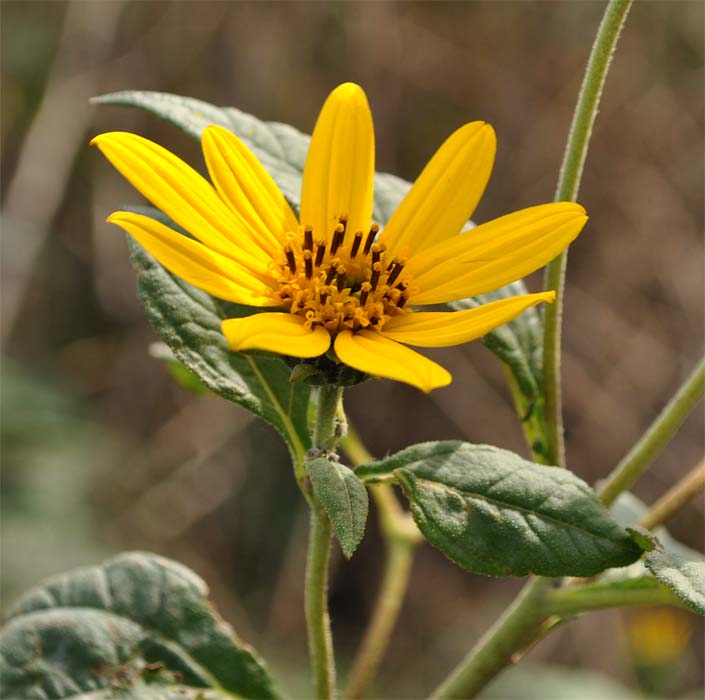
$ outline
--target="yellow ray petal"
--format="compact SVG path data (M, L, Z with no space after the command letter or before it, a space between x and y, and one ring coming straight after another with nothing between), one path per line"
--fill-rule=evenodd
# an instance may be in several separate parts
M483 336L493 329L510 321L528 308L542 302L553 302L555 298L555 291L526 295L522 295L489 303L478 307L456 312L415 312L394 317L385 324L381 334L402 343L423 347L446 347L464 343Z
M359 86L352 83L345 83L334 90L325 102L314 129L305 165L302 185L301 224L313 226L315 238L330 239L340 216L348 216L347 234L350 239L357 230L368 231L371 222L374 166L374 135L372 118L364 91Z
M129 212L115 212L107 220L121 227L134 238L169 271L196 287L221 299L243 304L259 306L274 306L268 287L258 279L246 268L193 240L146 216Z
M254 240L251 233L241 225L208 182L192 168L167 150L145 138L125 132L112 132L97 136L92 141L124 177L154 205L180 226L214 250L228 257L236 257L256 271L264 271L270 258Z
M496 148L496 136L491 126L483 122L472 122L455 131L443 144L429 162L389 221L379 239L386 243L391 257L402 254L411 255L458 233L473 213L484 191L493 166Z
M284 241L284 234L289 231L296 232L298 228L298 221L291 208L274 181L250 150L233 134L225 128L213 125L203 130L202 147L210 176L222 200L230 206L236 216L257 235L258 239L266 243L269 249L280 248Z
M414 284L420 291L410 300L415 304L429 304L446 302L486 292L523 277L548 263L574 240L588 221L584 208L575 203L559 202L525 209L483 224L470 231L436 245L410 260L407 268L414 276Z
M330 335L327 330L320 326L312 330L305 327L303 318L292 314L276 312L268 312L241 318L228 319L222 322L222 331L232 349L238 351L250 349L268 351L303 358L311 358L319 356L326 352L330 346Z
M334 348L339 359L344 363L360 371L410 384L427 393L436 388L448 385L452 379L450 373L441 366L420 354L374 331L359 331L355 333L345 330L336 337Z

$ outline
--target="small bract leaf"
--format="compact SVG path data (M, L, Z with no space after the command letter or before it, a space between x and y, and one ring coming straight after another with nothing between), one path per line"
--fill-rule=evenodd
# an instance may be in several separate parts
M277 698L271 679L251 648L241 642L230 627L220 619L209 601L207 585L189 569L175 562L147 553L126 553L97 566L81 568L53 578L29 592L7 613L7 623L0 633L0 697L45 700L88 694L92 698L135 697L206 698L216 700L225 695L246 698ZM177 687L179 693L167 696L159 686Z
M323 458L318 458L306 464L307 470L315 495L323 506L330 519L344 555L349 559L361 541L364 534L368 510L368 497L366 488L353 471L341 463Z
M656 549L646 554L644 559L646 567L650 570L652 574L694 611L705 617L705 562L700 560L693 560L687 559L673 552L668 552L660 544Z
M607 568L629 564L640 556L641 550L607 512L588 485L569 471L557 468L551 469L525 460L513 453L491 446L448 441L418 444L362 469L362 474L384 479L384 473L396 475L408 496L415 521L426 538L457 564L476 573L499 575L591 576Z

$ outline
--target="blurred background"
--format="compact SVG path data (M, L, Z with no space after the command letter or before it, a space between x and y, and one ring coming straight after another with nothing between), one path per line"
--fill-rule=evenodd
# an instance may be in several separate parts
M4 2L2 9L2 72L3 606L44 576L103 559L123 549L148 549L185 562L209 582L219 611L262 653L293 694L307 694L302 589L307 518L282 443L272 430L221 399L185 393L147 350L156 339L138 303L124 236L103 221L112 210L141 199L87 142L104 130L129 130L154 139L204 171L198 145L177 130L137 110L92 106L90 96L128 88L185 94L309 131L329 90L348 79L365 87L376 120L377 168L413 180L444 137L467 120L487 119L498 131L499 149L494 174L474 219L478 222L551 199L582 71L604 7L602 2L331 3L327 2ZM624 455L694 365L703 350L703 3L636 2L626 25L604 94L579 198L592 217L569 258L564 347L565 413L570 468L592 484ZM488 697L696 697L702 684L702 624L674 609L594 613L560 630L531 652L529 663L545 665L538 674L527 665L486 693ZM459 438L498 445L527 454L498 363L479 342L432 354L455 374L452 386L428 395L392 382L371 382L348 391L349 415L374 453L381 455L414 441ZM374 695L421 698L444 676L523 584L517 579L495 580L465 573L427 545L417 556L407 601ZM332 580L334 633L342 669L350 662L381 573L382 546L373 517L366 538L351 563L336 555ZM702 405L634 491L650 503L703 457ZM702 499L671 520L670 531L693 548L703 548ZM577 685L570 669L582 669Z

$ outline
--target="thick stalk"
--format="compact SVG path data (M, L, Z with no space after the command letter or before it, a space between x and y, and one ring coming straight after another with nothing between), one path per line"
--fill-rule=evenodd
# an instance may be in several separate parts
M331 525L327 515L312 493L308 493L307 498L311 509L309 543L305 583L305 606L307 623L309 651L316 696L320 700L328 700L335 696L335 665L328 607L328 577L332 536ZM334 450L336 443L336 417L343 389L326 385L319 388L317 394L317 409L312 438L313 447L318 450Z
M683 508L686 504L705 489L705 460L701 462L654 503L649 510L637 523L641 526L648 529L652 529L664 523Z
M533 578L524 588L517 598L448 678L430 696L439 700L473 698L493 678L506 666L512 662L512 657L528 645L539 630L546 617L541 603L544 592L550 584L550 579L540 578Z
M326 514L317 502L311 506L309 547L306 571L305 602L309 647L316 697L320 700L330 700L335 695L335 671L332 640L327 602L328 590L328 576L330 553L332 540L331 525Z
M599 103L612 55L632 0L612 0L607 7L597 34L588 63L573 118L561 168L555 197L555 201L576 201L593 126L598 110ZM549 462L565 466L560 376L561 362L561 329L567 249L546 266L545 289L556 291L556 302L544 308L544 356L543 361L544 391Z
M376 504L381 533L385 541L385 572L378 592L370 622L352 666L345 697L350 699L361 697L372 681L382 661L398 618L408 587L411 569L416 549L423 539L411 516L402 509L394 494L393 488L385 483L369 486L369 491ZM372 457L363 444L354 428L349 426L348 433L341 441L342 448L355 466L372 461Z
M607 478L600 491L600 498L605 505L611 505L621 493L629 489L675 434L677 430L705 392L705 359L704 357L642 437L622 460Z

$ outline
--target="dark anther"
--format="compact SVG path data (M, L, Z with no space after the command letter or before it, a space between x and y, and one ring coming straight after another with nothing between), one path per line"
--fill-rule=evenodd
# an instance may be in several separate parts
M387 284L391 286L398 278L404 266L401 262L395 262L395 266L391 271L387 280Z
M337 284L338 291L343 291L345 284L345 267L341 265L337 269L336 286Z
M371 248L375 238L379 230L379 226L375 222L371 227L364 245L363 252L364 256L368 254Z
M335 255L336 252L340 246L343 242L345 234L345 228L342 224L338 224L334 232L333 237L331 244L331 255Z
M307 279L311 279L313 272L313 264L312 255L310 250L305 250L303 256L304 257L305 273Z
M354 239L351 250L351 258L355 258L359 250L360 246L362 242L363 235L361 231L355 233Z
M290 246L287 245L285 248L285 254L287 259L287 263L292 273L296 273L296 263L293 251Z
M316 268L320 266L323 260L325 253L325 241L318 241L317 244L318 246L316 254L315 263Z
M370 278L371 290L375 291L379 281L380 273L380 265L381 264L377 263L373 265L373 270Z
M359 301L360 305L364 307L368 298L369 293L372 289L370 282L364 282L361 286L361 291Z
M306 225L304 232L304 246L303 246L305 250L313 251L313 234L312 227Z
M381 255L381 253L377 246L374 246L372 252L372 264L373 266L380 261Z
M406 303L407 303L408 299L408 297L402 295L399 299L396 304L397 308L403 308Z
M326 277L325 282L326 285L330 285L332 281L335 276L337 271L335 266L331 265L328 270Z
M327 292L321 292L320 295L320 304L325 306L328 296Z

